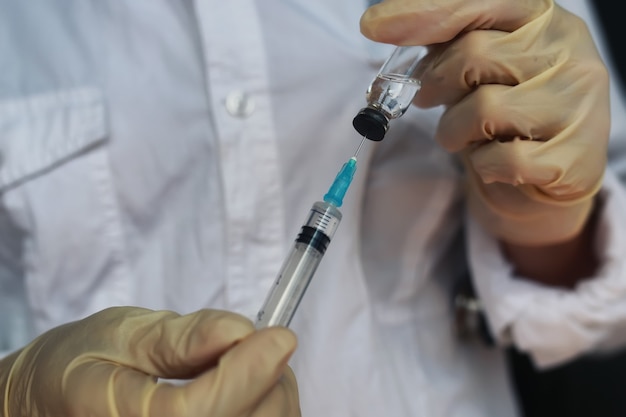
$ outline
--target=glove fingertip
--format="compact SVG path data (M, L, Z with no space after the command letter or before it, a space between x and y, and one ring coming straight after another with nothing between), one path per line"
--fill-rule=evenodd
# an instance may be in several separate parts
M290 356L294 352L297 347L297 338L295 334L290 330L286 328L280 327L276 327L268 329L262 331L272 332L273 333L272 337L274 345L275 344L277 352L282 352L282 354L286 356Z

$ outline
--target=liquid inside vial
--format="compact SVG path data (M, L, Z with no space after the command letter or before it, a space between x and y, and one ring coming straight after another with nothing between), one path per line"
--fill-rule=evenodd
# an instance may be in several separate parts
M379 74L371 84L366 93L367 102L374 107L382 111L390 119L394 119L402 116L410 105L414 97L419 90L421 86L418 80L390 74Z

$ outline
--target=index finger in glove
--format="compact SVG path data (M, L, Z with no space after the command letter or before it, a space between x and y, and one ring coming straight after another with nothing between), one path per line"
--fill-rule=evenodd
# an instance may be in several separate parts
M440 144L450 151L466 150L474 169L485 183L498 182L513 184L533 184L541 186L554 197L575 194L592 186L603 171L610 125L609 120L608 100L602 89L584 88L580 79L578 84L563 86L561 91L545 90L532 88L497 86L485 86L445 112L440 122L436 136ZM589 74L587 82L592 82L593 76Z
M546 83L534 85L560 91L560 85L576 83L580 72L595 74L596 69L589 66L595 66L602 71L602 64L594 43L584 22L578 17L555 5L524 26L511 33L495 30L479 30L466 33L451 42L430 47L429 53L420 64L420 76L421 88L413 103L421 107L430 107L442 104L451 105L457 102L481 85L496 84L515 86L542 75ZM600 72L597 82L601 86L606 79Z
M575 68L571 67L565 70L570 72L570 76L563 77L558 67L518 86L488 85L481 86L458 103L446 109L440 120L436 134L436 140L446 149L451 152L456 152L476 143L484 143L496 139L507 139L519 137L543 141L548 141L566 131L570 132L565 136L580 136L592 141L601 140L602 144L607 140L610 123L610 117L608 97L608 80L605 68L595 61Z
M511 32L532 20L553 5L551 0L487 0L479 1L457 0L386 0L367 9L361 18L360 26L362 34L375 41L400 45L427 45L446 42L454 38L461 33L477 29L493 29Z

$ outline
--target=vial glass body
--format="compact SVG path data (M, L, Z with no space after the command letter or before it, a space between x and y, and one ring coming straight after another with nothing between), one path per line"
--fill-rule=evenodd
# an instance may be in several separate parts
M403 115L410 105L420 88L420 83L417 72L420 62L427 52L426 48L421 46L402 46L396 48L385 62L368 88L366 94L366 99L369 106L380 111L389 119L394 119Z
M383 65L375 78L368 87L366 93L367 106L359 111L353 120L353 126L361 135L371 140L378 141L383 139L387 131L390 120L395 119L403 115L410 105L421 86L419 78L420 63L427 53L427 48L420 46L401 46L396 48Z

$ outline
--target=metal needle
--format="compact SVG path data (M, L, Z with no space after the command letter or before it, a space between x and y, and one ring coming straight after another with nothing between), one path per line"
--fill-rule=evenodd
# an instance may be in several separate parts
M354 159L355 157L355 160L357 156L366 139L366 135L365 137L364 135L360 143L353 156Z

